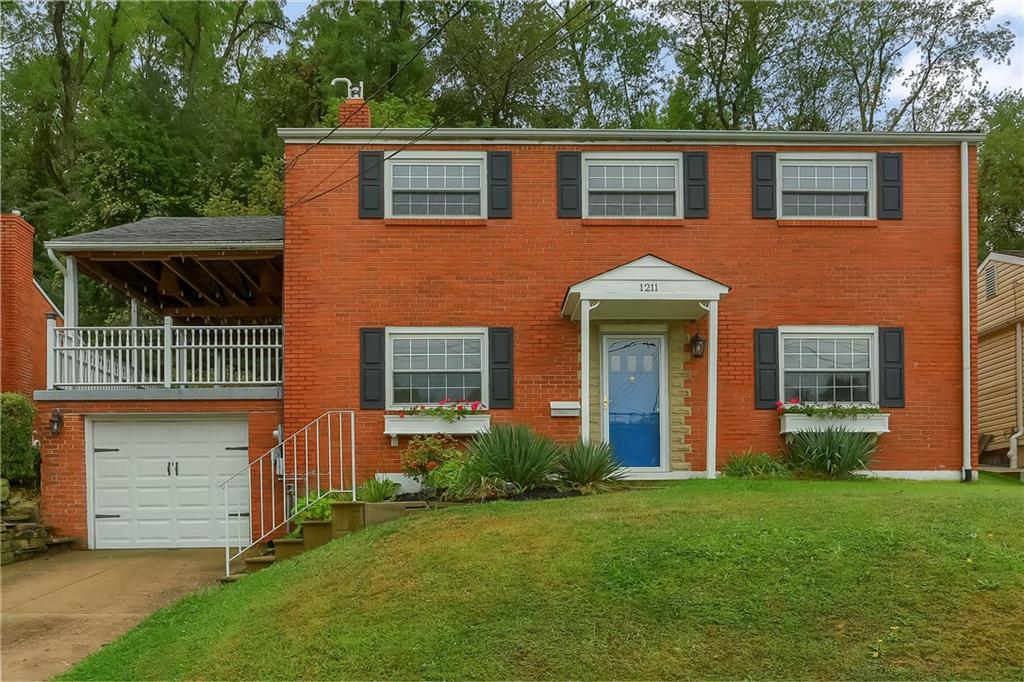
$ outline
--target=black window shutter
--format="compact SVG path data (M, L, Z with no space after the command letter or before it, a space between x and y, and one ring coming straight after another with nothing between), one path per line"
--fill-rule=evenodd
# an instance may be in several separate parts
M904 329L897 327L880 327L879 332L880 386L879 405L883 407L905 407L904 353Z
M514 407L513 345L513 328L496 328L489 328L489 344L488 348L489 366L489 383L490 401L488 407L492 409L508 409Z
M359 218L384 218L384 186L383 182L384 168L384 152L359 152Z
M512 218L511 191L511 152L487 152L488 191L487 201L489 218Z
M384 409L386 405L385 394L385 330L381 328L361 328L360 333L360 408L365 409Z
M683 155L684 177L684 218L705 218L709 217L708 200L708 179L707 152L688 152Z
M776 154L769 152L752 152L752 217L757 218L776 218Z
M580 152L557 152L557 193L558 197L557 214L558 218L577 218L582 217L582 161Z
M878 192L877 213L878 219L886 220L903 219L902 157L902 153L877 153Z
M774 328L768 329L754 329L755 392L755 409L776 409L779 399L779 374L778 331Z

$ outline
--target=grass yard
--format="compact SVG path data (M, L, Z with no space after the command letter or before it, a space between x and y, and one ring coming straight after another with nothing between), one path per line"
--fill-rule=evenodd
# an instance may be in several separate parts
M204 678L209 679L390 679L883 678L1024 678L1024 484L986 477L979 485L883 481L691 481L592 497L521 503L495 503L442 511L369 529L226 587L210 588L158 613L69 672L68 679Z

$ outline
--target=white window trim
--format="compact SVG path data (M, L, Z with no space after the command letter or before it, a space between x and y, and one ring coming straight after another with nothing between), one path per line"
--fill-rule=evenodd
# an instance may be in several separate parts
M879 398L879 385L880 377L878 341L878 326L808 325L810 326L779 326L778 331L778 384L780 400L785 394L785 383L784 342L787 337L801 338L810 336L839 338L844 337L867 336L871 338L870 344L869 399L869 404L878 404ZM861 405L866 404L859 402L840 404Z
M405 151L390 157L385 153L384 183L385 203L385 219L391 218L417 220L475 220L486 219L488 214L487 193L488 181L486 152L454 151ZM411 162L428 163L432 162L447 163L459 162L480 165L480 200L481 214L476 216L456 215L393 215L392 186L392 170L394 162L407 163Z
M812 221L833 220L873 220L877 219L876 155L872 153L852 152L792 152L776 154L776 196L777 218L781 220L808 220ZM783 194L782 167L784 163L802 165L847 165L851 166L868 165L867 216L783 216ZM829 193L824 190L820 193Z
M485 406L489 406L489 372L488 329L484 327L385 327L385 361L386 405L388 410L402 410L414 405L436 406L437 403L396 404L394 400L394 389L392 360L393 338L412 338L419 337L442 338L463 338L467 336L478 336L481 342L481 403Z
M663 152L596 152L582 154L582 204L583 218L637 221L664 220L682 219L684 215L683 166L681 153ZM618 164L631 162L645 164L663 164L670 163L676 167L675 212L674 216L590 216L589 211L589 169L591 165ZM627 194L630 190L621 190ZM656 193L649 190L644 192Z

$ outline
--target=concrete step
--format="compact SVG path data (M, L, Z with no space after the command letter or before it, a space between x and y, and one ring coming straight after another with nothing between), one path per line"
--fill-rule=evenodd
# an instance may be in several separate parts
M278 560L284 560L292 558L305 551L305 544L303 538L283 538L274 541L274 552Z
M328 543L334 536L331 520L321 520L319 521L305 521L302 525L303 541L305 552Z
M395 502L365 503L364 512L364 520L365 526L371 526L407 516L414 513L430 510L428 504L423 501L410 501L406 502Z
M273 554L244 559L247 573L254 573L270 566L274 564L277 559Z
M218 582L222 584L229 584L237 582L243 578L248 574L244 572L239 573L235 573L225 576L218 578Z
M331 502L333 533L335 537L339 537L350 532L364 528L366 524L365 517L365 503L349 501Z

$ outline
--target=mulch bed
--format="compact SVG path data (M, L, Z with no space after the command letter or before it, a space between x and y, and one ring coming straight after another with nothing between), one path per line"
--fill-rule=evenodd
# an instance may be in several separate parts
M455 501L459 504L469 504L502 501L527 501L576 497L581 496L580 492L572 490L566 491L551 487L549 488L535 488L519 494L502 497L497 497L480 500L473 499ZM437 498L426 496L419 492L398 495L394 500L399 502L412 501L438 502Z

